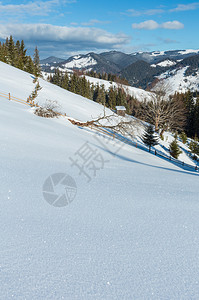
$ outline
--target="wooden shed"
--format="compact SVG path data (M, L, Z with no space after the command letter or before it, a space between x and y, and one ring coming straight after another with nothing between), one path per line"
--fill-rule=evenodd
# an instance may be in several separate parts
M126 110L127 109L123 106L116 106L116 113L121 116L125 116Z

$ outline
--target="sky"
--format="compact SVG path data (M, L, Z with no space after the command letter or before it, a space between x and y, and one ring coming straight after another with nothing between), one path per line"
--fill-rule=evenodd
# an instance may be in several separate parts
M140 51L155 51L193 49L199 49L197 34L199 26L199 2L167 0L168 1L146 0L139 1L125 0L118 1L114 0L102 0L98 1L94 0L64 0L30 1L7 0L0 2L0 40L4 41L6 37L12 35L15 41L23 39L30 55L34 52L35 47L37 46L40 54L40 58L45 58L49 56L54 56L64 58L77 54L82 54L90 52L100 53L106 51L110 51L114 50L129 53Z

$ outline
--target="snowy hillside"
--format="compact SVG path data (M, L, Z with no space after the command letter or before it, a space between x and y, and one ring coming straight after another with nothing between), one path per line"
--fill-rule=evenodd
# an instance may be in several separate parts
M177 63L174 61L172 61L168 59L166 60L164 60L156 64L153 64L150 66L154 67L158 66L163 67L167 67L175 65Z
M199 195L198 173L189 171L140 149L108 139L90 129L85 129L72 125L66 118L52 119L44 119L33 114L33 109L28 106L0 97L0 155L1 159L0 202L0 231L1 236L0 251L1 255L0 268L0 299L29 299L34 300L43 299L92 300L129 299L199 299L198 282L199 210L198 193ZM64 90L40 79L41 89L38 96L38 103L43 103L46 99L57 100L68 116L84 121L92 117L100 116L104 109L98 104ZM10 93L18 98L27 99L34 87L31 75L0 62L0 92ZM56 194L73 201L61 208L48 204ZM60 180L64 173L73 178L65 184ZM77 191L75 198L71 192ZM77 168L78 162L82 168Z
M69 62L64 64L63 66L64 66L69 69L78 68L85 68L89 66L89 67L97 64L97 61L95 60L89 55L86 57L82 57L78 55L76 56L75 56L72 58L74 59Z
M95 85L97 85L98 83L99 86L104 85L105 90L109 90L111 86L112 87L116 87L114 88L122 87L126 93L132 96L137 99L137 100L142 101L146 99L149 100L151 97L151 93L146 91L142 89L137 88L130 86L118 84L114 82L112 82L105 80L100 79L91 77L89 76L85 76L87 80Z
M170 88L169 94L174 94L175 92L184 93L188 91L188 90L192 91L196 91L199 90L199 72L198 70L195 74L189 75L187 75L185 74L188 67L182 67L184 68L177 69L171 70L173 71L168 71L157 77L160 79L164 79L166 86L167 84Z
M101 114L103 114L103 107L100 105L92 101L78 95L72 93L57 86L49 83L45 80L39 79L40 85L43 88L39 91L39 95L36 99L36 102L40 105L45 103L46 100L57 101L60 106L60 112L65 113L69 116L78 120L81 116L81 121L86 121L92 118L96 118ZM0 92L9 93L14 96L22 99L26 100L34 89L35 85L33 82L34 77L27 73L19 70L8 65L0 61L0 68L1 72L0 77L0 81L1 85ZM22 85L18 79L19 77L23 85ZM88 102L90 108L88 111ZM107 108L107 112L111 113Z

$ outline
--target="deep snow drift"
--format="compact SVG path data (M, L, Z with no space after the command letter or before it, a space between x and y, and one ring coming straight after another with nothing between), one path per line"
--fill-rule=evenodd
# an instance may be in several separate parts
M46 119L35 116L30 107L0 98L0 155L1 159L0 184L0 229L1 233L0 256L0 278L1 284L0 299L113 299L199 299L199 285L198 281L199 257L199 200L198 173L186 171L168 162L136 148L97 136L94 132L76 127L63 118L57 119ZM41 80L42 89L39 93L38 102L49 98L53 100L58 99L68 114L72 117L84 120L101 113L103 109L100 105L70 93ZM74 200L64 207L54 207L45 201L42 191L45 180L54 173L67 173L76 181L77 194ZM34 86L30 75L0 63L0 89L5 92L10 92L19 97L28 97ZM85 145L89 145L96 165L101 167L95 173L93 168L85 168L91 178L89 182L85 174L80 172L77 166L73 165L71 160L82 159L78 155Z

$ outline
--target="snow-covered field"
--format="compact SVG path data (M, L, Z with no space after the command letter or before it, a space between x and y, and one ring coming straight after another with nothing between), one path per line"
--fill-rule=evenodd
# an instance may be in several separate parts
M82 299L102 300L119 299L199 299L198 271L199 267L199 196L198 173L186 171L166 161L134 147L109 141L89 130L78 128L65 119L45 119L34 115L31 108L0 97L0 155L1 159L0 184L0 229L1 233L0 254L0 299ZM42 89L39 93L38 102L41 103L47 99L56 100L61 104L63 109L69 116L83 121L102 113L104 109L100 105L41 80ZM45 181L51 174L66 173L76 181L77 195L71 203L63 207L54 207L45 200L42 192ZM15 96L27 99L34 87L31 76L0 62L0 92L10 92ZM71 160L81 160L82 148L88 146L93 156L90 166L83 165L91 180L74 165ZM95 175L94 163L99 167Z

